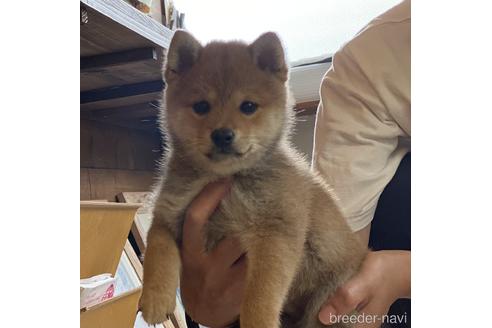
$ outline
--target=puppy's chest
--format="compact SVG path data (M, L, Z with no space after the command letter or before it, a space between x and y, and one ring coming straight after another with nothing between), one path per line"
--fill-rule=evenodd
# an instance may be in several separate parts
M217 228L222 231L235 232L240 232L261 224L266 217L279 216L282 208L278 183L278 178L257 173L253 175L238 175L233 177L230 192L223 198L215 212L208 220L210 229ZM178 176L171 176L164 184L158 199L154 206L155 216L161 218L175 235L178 241L181 239L182 229L185 217L186 209L193 200L212 179L202 177L193 179L175 178Z
M240 238L245 236L258 235L266 233L272 229L278 230L282 223L281 207L276 194L271 190L271 186L266 186L265 181L259 182L245 179L242 181L236 178L231 188L230 192L222 201L220 205L214 213L209 219L205 229L206 243L204 248L208 251L214 248L220 240L227 236L235 236Z
M228 216L233 220L239 220L245 223L254 223L267 215L271 215L274 213L281 213L281 193L277 189L275 182L268 178L260 179L253 177L246 176L235 178L229 194L222 201L218 212L220 212Z

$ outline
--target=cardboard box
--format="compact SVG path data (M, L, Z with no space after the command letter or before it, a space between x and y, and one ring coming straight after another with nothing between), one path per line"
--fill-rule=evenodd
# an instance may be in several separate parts
M109 272L114 277L135 215L138 208L136 205L105 202L81 202L80 223L80 278L83 279ZM81 310L80 317L81 328L132 328L135 320L141 291L141 287L117 296L94 306Z
M138 288L115 297L97 305L88 308L80 313L80 328L133 328L137 312L138 304L142 289Z
M88 278L103 273L110 273L114 276L127 238L133 222L138 205L104 202L81 202L80 223L80 279Z

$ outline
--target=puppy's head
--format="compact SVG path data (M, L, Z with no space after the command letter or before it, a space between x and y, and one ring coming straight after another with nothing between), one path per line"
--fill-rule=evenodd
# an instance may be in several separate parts
M165 110L167 128L174 142L195 164L219 174L231 174L240 170L251 167L285 134L290 119L287 101L288 93L286 85L288 71L281 43L275 33L266 33L249 45L239 42L213 42L203 46L187 32L179 30L175 33L168 51L164 73L166 83Z

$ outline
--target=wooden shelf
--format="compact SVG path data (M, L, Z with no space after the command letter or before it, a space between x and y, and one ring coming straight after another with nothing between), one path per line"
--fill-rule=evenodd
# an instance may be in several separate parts
M173 32L166 27L122 0L81 0L81 24L80 28L81 68L80 82L81 98L81 118L148 130L156 128L155 119L157 112L155 104L161 99L161 91L164 85L161 74L161 69L163 61L163 52L168 48Z

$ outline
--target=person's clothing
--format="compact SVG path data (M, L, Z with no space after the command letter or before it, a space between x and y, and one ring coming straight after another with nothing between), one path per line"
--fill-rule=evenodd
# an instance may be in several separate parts
M410 234L411 230L411 153L407 153L403 158L395 174L384 190L380 197L371 226L369 243L369 247L374 251L385 250L411 250L411 238Z
M380 196L371 226L369 243L369 247L374 251L385 250L411 250L411 240L410 236L411 224L411 153L407 153L401 161L396 172ZM400 299L393 303L387 314L395 319L394 323L383 323L382 328L404 328L411 327L411 304L410 299Z
M385 187L394 175L402 159L409 150L411 130L410 123L410 28L411 22L410 1L404 1L375 19L334 55L332 66L324 76L320 90L320 103L317 114L313 152L313 168L319 172L333 188L339 199L339 204L353 231L361 230L369 224L373 218L380 195Z

